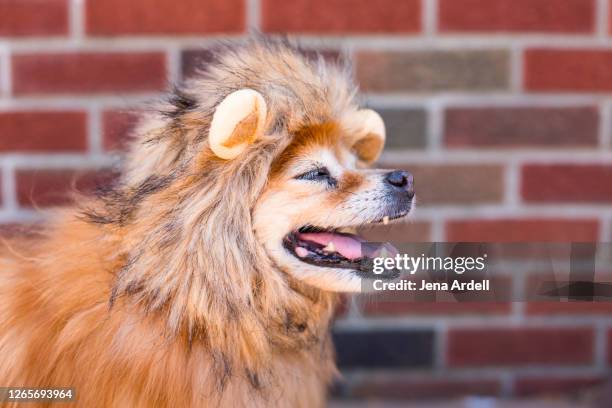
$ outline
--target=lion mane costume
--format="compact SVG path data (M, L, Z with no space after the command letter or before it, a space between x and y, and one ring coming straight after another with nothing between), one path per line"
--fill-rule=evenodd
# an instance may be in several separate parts
M73 207L59 209L36 236L14 238L0 244L0 376L3 386L74 387L78 407L175 407L200 406L255 407L271 406L304 407L325 406L327 388L336 372L329 330L337 295L298 278L273 260L257 235L253 217L254 210L283 154L308 137L327 144L325 135L340 127L362 136L351 146L366 163L375 160L385 136L379 116L354 106L355 88L346 69L309 57L284 41L258 39L218 47L216 60L168 96L155 112L144 115L135 132L117 182L92 198L80 196ZM337 182L349 192L366 179L355 174Z

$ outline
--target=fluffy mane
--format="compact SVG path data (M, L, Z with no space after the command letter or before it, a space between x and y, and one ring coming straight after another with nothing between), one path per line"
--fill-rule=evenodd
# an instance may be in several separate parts
M144 117L134 135L117 185L93 198L80 198L79 207L61 211L40 238L9 242L0 260L1 269L11 271L0 286L0 296L10 297L23 312L17 315L2 302L0 312L10 318L0 323L0 332L16 324L24 330L43 330L26 320L31 318L53 334L44 341L36 340L15 351L16 338L0 337L0 354L15 353L14 362L36 348L51 357L37 374L23 366L20 375L0 361L0 376L15 384L46 385L49 379L75 381L80 363L89 375L109 386L141 369L143 393L167 386L167 379L147 373L155 359L166 361L168 370L175 370L168 355L179 355L187 368L209 355L215 387L222 390L233 376L245 377L253 390L263 396L274 382L272 353L291 353L326 379L334 373L328 329L335 302L332 294L301 284L272 263L253 233L251 218L253 208L265 185L273 162L292 143L292 135L304 127L331 121L351 110L354 89L345 70L318 59L306 59L300 51L285 42L252 39L239 46L219 46L215 60L170 95L157 111ZM215 107L225 96L241 88L251 88L265 96L269 111L264 136L246 150L239 160L225 161L214 156L208 147L208 130ZM139 350L130 335L146 330L161 335L161 346L155 334L140 337L149 338L161 349L149 356ZM111 350L106 362L86 356L104 348ZM29 285L42 279L47 283L34 293Z

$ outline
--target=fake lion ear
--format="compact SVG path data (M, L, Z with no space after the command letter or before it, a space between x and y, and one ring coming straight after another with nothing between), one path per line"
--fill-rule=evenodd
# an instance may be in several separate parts
M250 89L241 89L230 94L218 105L212 119L209 131L209 142L211 150L220 158L228 160L236 157L249 145L262 135L264 128L267 112L267 105L262 95L257 91Z
M360 159L369 164L375 162L382 152L385 141L385 125L380 115L376 112L370 109L363 109L356 112L351 119L353 130L351 137L350 144L352 149L358 157Z

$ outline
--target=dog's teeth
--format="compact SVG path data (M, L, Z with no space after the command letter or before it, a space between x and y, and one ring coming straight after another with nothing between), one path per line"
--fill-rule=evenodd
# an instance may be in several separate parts
M342 233L346 233L356 235L357 233L357 228L353 227L343 227L339 229L338 232Z
M388 216L384 216L383 219L383 224L386 225L389 223L389 218Z
M336 249L334 243L330 241L327 246L322 249L325 251L331 253L336 252Z
M301 258L303 258L307 256L308 254L308 250L302 247L296 247L295 250L296 254Z

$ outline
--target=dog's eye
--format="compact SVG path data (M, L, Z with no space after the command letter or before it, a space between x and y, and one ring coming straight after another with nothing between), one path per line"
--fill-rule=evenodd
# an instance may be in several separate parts
M329 178L331 176L328 169L324 167L320 167L309 171L302 174L296 177L296 179L309 180L317 180Z
M335 184L335 179L332 178L329 170L325 167L321 167L314 169L304 173L294 178L300 180L323 181L325 181L331 184Z

